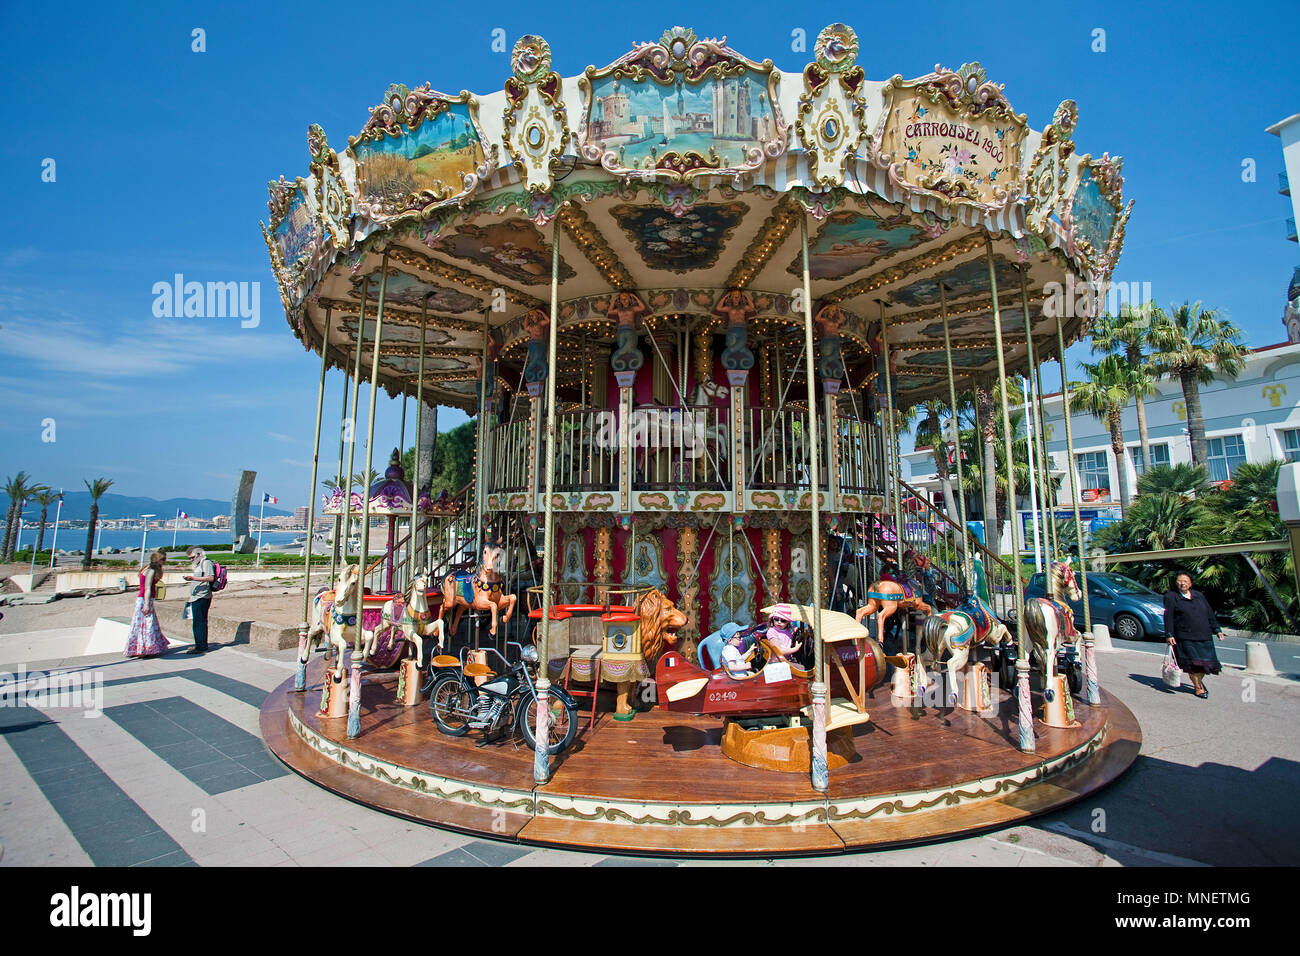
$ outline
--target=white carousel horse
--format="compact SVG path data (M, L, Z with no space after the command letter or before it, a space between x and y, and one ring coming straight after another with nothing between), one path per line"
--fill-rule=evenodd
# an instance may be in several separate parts
M312 650L322 638L326 638L329 645L338 651L334 676L336 681L342 680L344 665L344 652L348 648L345 629L358 621L359 591L359 570L355 565L345 564L336 587L317 594L313 608L313 619L305 642L300 642L298 672L295 683L296 689L300 680L305 683L305 670ZM374 641L372 632L367 643Z
M1062 645L1074 645L1081 636L1076 629L1071 608L1066 604L1047 598L1033 598L1025 602L1025 623L1034 647L1044 659L1044 688L1050 690L1053 686L1057 653ZM1050 567L1053 583L1050 593L1066 595L1070 601L1079 601L1084 597L1076 582L1072 566L1064 562L1052 562Z
M997 618L974 607L966 607L962 609L941 612L928 618L923 626L924 647L932 666L937 665L946 652L948 658L946 666L949 677L949 696L951 701L957 700L962 671L966 668L971 651L979 644L987 644L995 647L1010 639L1010 632Z
M392 599L385 603L382 610L381 627L397 626L400 630L404 640L413 647L418 667L425 664L423 647L425 639L436 639L439 652L445 648L446 638L446 627L443 619L431 611L427 599L428 574L420 569L413 576L408 590L401 599Z

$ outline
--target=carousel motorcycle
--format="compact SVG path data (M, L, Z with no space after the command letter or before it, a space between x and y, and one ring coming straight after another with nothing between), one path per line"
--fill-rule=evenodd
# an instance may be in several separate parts
M536 747L537 694L534 673L539 661L536 646L507 642L507 652L517 651L518 662L513 664L495 648L484 648L484 653L500 661L500 670L494 670L488 664L467 660L468 649L463 649L456 664L440 665L436 658L433 665L442 671L433 681L430 700L433 719L439 730L450 736L464 736L471 728L482 732L481 746L500 738L516 728L530 748ZM552 756L562 752L573 742L577 727L576 704L563 689L553 685L548 694L550 717L548 751Z

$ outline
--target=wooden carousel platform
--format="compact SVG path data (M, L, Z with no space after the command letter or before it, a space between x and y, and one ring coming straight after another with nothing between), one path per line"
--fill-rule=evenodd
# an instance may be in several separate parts
M764 856L826 853L931 841L1010 826L1071 803L1111 783L1131 765L1141 746L1141 730L1129 709L1104 691L1098 708L1076 701L1077 729L1037 727L1037 754L1018 752L1014 702L1003 692L998 715L988 718L962 711L893 705L886 685L869 698L870 722L854 727L854 760L831 773L828 793L814 792L806 775L756 770L731 761L721 753L722 722L655 709L620 723L603 713L590 731L583 713L576 743L554 762L551 782L534 786L531 751L518 739L477 747L477 733L453 739L435 729L427 702L407 709L393 703L395 675L367 675L362 698L362 735L347 741L346 720L318 717L322 659L311 663L307 692L294 693L290 679L270 694L261 710L261 730L270 749L293 770L331 791L383 811L442 827L526 843L610 852Z

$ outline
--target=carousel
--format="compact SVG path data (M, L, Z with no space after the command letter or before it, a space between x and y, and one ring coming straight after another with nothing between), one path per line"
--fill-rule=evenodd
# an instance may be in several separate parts
M1042 367L1088 331L1120 252L1127 218L1120 159L1075 152L1077 106L1067 99L1037 132L976 62L910 79L868 80L853 29L838 23L823 29L807 67L790 74L681 27L573 78L558 75L542 37L521 37L500 91L481 95L393 85L341 151L310 126L308 176L271 183L266 242L292 332L321 358L310 523L318 510L324 382L334 368L347 377L335 487L347 484L358 443L371 467L377 392L424 407L445 404L476 416L474 481L432 495L429 474L405 475L396 450L380 480L319 502L336 526L328 572L307 557L298 671L262 706L262 733L279 758L314 782L380 809L446 827L530 843L644 852L773 855L892 845L1006 826L1081 798L1114 780L1135 758L1142 735L1130 712L1097 682L1091 621L1075 622L1064 600L1087 589L1080 524L1061 542L1052 530L1049 598L1025 601L1018 561L969 527L964 502L936 507L899 476L899 434L907 413L1025 374L1042 397ZM1001 388L997 438L1012 460L1011 413ZM1038 488L1050 486L1043 444L1037 441ZM361 386L369 390L368 420L357 420ZM1040 399L1025 408L1042 436ZM343 547L357 525L361 559Z

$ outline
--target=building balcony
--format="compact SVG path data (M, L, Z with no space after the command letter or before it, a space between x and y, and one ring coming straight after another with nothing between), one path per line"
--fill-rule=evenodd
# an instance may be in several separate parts
M1296 221L1293 217L1286 220L1286 234L1288 239L1293 242L1300 241L1297 238L1297 232Z
M1279 175L1279 191L1281 195L1287 196L1291 195L1288 176L1286 172L1281 172Z

